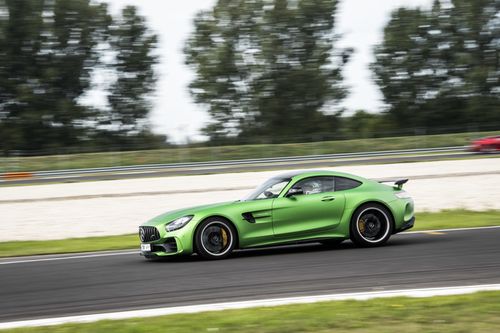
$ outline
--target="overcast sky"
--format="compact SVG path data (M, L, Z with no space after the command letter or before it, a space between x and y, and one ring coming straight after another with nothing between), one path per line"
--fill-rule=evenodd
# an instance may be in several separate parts
M193 29L192 20L198 11L211 8L215 4L215 0L187 0L183 1L159 0L107 0L113 12L118 12L122 7L130 4L138 7L141 14L147 17L149 25L160 37L159 53L161 57L157 95L151 119L155 132L165 134L175 141L184 142L188 136L194 139L199 138L199 130L209 118L203 108L193 103L187 89L188 84L193 78L193 72L185 65L182 51L185 41ZM345 0L341 2L337 18L336 29L343 37L337 45L343 47L353 47L356 51L344 72L345 82L350 90L350 94L343 104L349 110L363 109L374 112L379 111L383 106L380 93L374 84L368 66L373 59L372 47L381 41L383 28L389 18L390 13L399 6L424 7L430 6L432 0Z

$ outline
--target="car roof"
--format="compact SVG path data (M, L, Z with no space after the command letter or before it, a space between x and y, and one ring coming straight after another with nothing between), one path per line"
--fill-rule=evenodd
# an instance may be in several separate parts
M344 177L362 181L367 179L347 173L325 170L302 170L300 171L294 171L280 174L274 177L277 178L288 178L299 179L317 176L333 176Z

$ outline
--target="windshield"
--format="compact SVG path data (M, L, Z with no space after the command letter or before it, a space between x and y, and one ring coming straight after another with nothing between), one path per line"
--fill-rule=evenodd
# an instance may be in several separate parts
M276 198L287 184L290 182L291 178L272 178L267 181L258 187L252 192L241 200L248 201L258 199Z

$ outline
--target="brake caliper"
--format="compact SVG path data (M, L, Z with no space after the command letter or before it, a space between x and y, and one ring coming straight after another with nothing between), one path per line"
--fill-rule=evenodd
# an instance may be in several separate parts
M226 232L224 228L221 228L221 231L223 247L227 247L226 246L228 242L227 232Z
M361 219L359 219L358 222L358 227L360 232L363 233L364 233L365 229L365 222L366 224L365 220Z

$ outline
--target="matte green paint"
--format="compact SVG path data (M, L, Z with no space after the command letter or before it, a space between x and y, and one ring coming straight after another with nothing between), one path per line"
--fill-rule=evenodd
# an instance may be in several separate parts
M168 212L154 218L143 225L154 226L159 230L161 238L150 244L160 244L165 243L165 239L175 237L179 251L175 253L157 252L153 254L160 256L183 254L192 254L194 250L193 246L194 236L197 226L204 220L210 217L217 216L224 217L233 223L238 235L238 248L246 248L299 241L320 240L332 238L339 239L348 239L351 220L354 211L361 205L368 202L376 202L385 206L392 212L394 223L394 231L398 232L404 224L414 216L413 203L412 198L402 199L395 196L400 189L350 174L327 171L312 171L298 174L292 177L290 181L277 198L260 199L248 201L237 201L200 206ZM363 183L354 189L306 195L285 196L289 189L300 180L316 176L336 176L350 178ZM166 232L165 225L178 218L187 215L194 215L193 219L183 228L170 232ZM251 212L255 219L255 223L250 223L243 218L242 213ZM321 201L326 197L335 197L333 201Z

